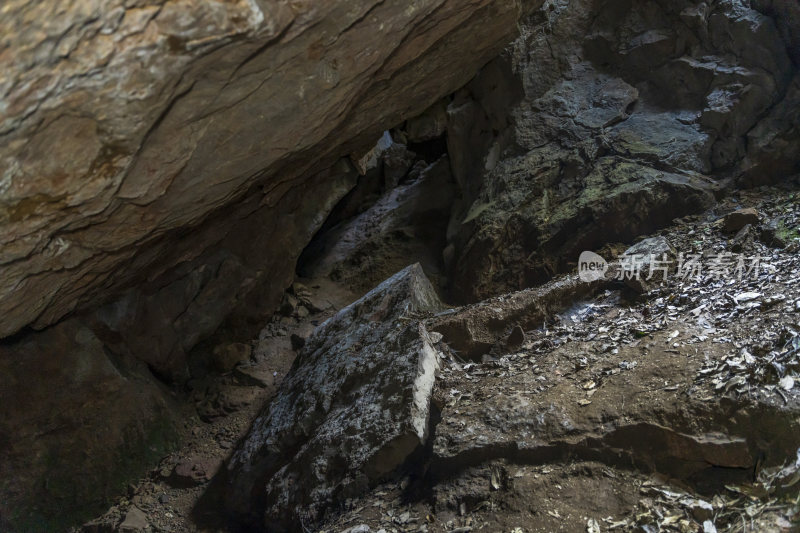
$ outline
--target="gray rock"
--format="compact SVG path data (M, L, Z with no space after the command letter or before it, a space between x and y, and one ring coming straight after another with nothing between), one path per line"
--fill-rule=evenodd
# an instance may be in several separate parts
M149 527L149 523L146 514L137 507L131 505L131 507L126 514L124 519L117 529L121 533L145 533Z
M234 453L227 469L226 505L235 514L262 527L273 528L290 527L300 517L315 518L332 502L359 493L397 467L428 438L429 404L439 357L426 329L417 319L420 315L438 310L443 306L418 264L406 268L321 325L308 340L273 400L258 417L250 432Z
M623 259L620 264L624 271L623 276L626 285L641 294L648 292L654 288L657 283L667 278L670 271L675 270L676 266L674 262L677 254L665 237L660 236L645 239L630 247L623 253L623 257L628 256L628 260Z
M443 101L439 101L418 116L408 120L405 129L409 142L417 143L427 141L439 137L444 134L448 123L447 110L446 111L447 104Z
M329 277L344 284L358 294L364 293L411 262L421 262L429 274L435 275L440 263L441 251L446 242L446 227L454 197L454 187L448 157L443 157L431 164L422 162L423 171L415 180L411 175L399 186L386 192L365 212L324 232L316 238L307 251L300 271L303 276L311 278Z
M360 524L346 529L340 533L370 533L371 529L368 525L364 524Z
M666 254L668 257L674 255L675 251L666 238L661 236L644 239L627 249L623 254L627 256L637 255L640 256L651 256L661 257Z

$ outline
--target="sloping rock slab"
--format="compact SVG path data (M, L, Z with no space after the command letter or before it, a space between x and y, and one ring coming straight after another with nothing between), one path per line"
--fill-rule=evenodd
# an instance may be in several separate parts
M418 263L398 273L321 325L309 339L283 383L277 395L256 420L250 432L231 459L226 475L226 506L242 520L274 530L297 527L299 522L313 521L334 500L356 494L403 463L427 438L430 397L438 365L438 355L425 327L415 318L424 313L435 312L443 307Z

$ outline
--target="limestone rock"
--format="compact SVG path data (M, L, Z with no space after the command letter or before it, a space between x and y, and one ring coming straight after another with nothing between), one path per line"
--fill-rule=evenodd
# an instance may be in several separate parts
M675 251L666 238L662 236L646 238L625 250L623 256L642 256L644 257L653 256L661 258L665 256L670 257L675 255Z
M659 236L644 239L626 250L621 258L624 280L626 285L641 294L648 292L654 288L656 284L666 279L671 271L675 269L676 252L665 237Z
M296 523L298 517L314 518L331 503L358 493L396 468L427 439L431 393L439 358L425 327L413 317L437 310L442 306L418 263L403 270L321 325L309 339L274 399L260 415L228 465L225 492L228 507L242 518L273 531Z

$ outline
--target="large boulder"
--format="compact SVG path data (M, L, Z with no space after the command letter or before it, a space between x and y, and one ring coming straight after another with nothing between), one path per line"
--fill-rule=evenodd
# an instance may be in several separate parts
M0 495L2 518L65 515L64 508L82 512L81 502L97 503L119 491L148 459L153 438L173 430L170 418L157 414L162 397L149 372L168 383L186 382L189 354L232 316L253 319L272 311L293 279L296 260L333 208L357 182L359 162L384 131L420 113L462 85L516 35L519 16L543 1L372 0L313 2L279 0L77 1L68 2L11 0L3 4L0 25L0 271L0 367L3 371L1 414L4 457ZM102 338L87 349L73 340L78 330ZM114 374L115 357L125 357L137 372ZM82 397L93 413L78 409Z
M331 503L357 494L397 468L427 440L430 414L430 397L439 363L439 355L429 334L419 318L443 307L418 263L401 271L321 325L308 340L274 398L257 419L249 433L234 453L226 470L224 491L227 507L238 519L257 527L298 530L301 519L312 523Z

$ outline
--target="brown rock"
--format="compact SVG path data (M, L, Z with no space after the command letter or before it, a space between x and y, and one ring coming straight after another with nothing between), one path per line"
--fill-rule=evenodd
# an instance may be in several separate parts
M724 231L730 233L734 233L739 231L749 224L755 227L759 222L759 215L756 209L752 208L747 208L743 209L740 209L725 216L723 224Z
M406 125L406 131L409 142L416 143L427 141L443 135L446 129L448 120L447 113L447 104L443 101L439 101L420 115L409 120Z
M111 352L92 330L73 319L43 331L17 337L11 342L0 343L0 476L5 482L0 484L0 531L22 531L28 528L6 521L15 516L24 521L31 513L40 524L43 519L53 524L63 520L65 508L77 514L95 510L96 502L116 495L108 487L117 487L124 475L137 480L177 441L176 416L171 402L141 362Z
M522 346L525 341L525 332L521 326L518 325L513 328L506 341L506 346L510 349L517 349Z
M272 372L266 370L262 370L256 367L239 366L235 370L235 374L238 380L245 385L251 386L255 386L263 388L271 388L275 382L275 377Z
M31 324L43 328L77 308L92 307L123 287L158 275L197 256L225 236L242 213L224 207L250 199L250 213L263 206L270 221L258 227L287 229L273 218L284 197L301 193L305 203L325 203L328 193L309 195L311 177L347 154L366 151L386 129L416 115L463 84L514 36L523 7L517 0L444 1L415 3L338 0L330 2L272 2L191 0L144 5L121 0L72 2L11 0L4 4L0 29L8 53L2 55L0 135L0 309L0 338ZM276 254L260 269L283 281L293 268L292 252ZM302 233L325 217L317 206L311 218L292 218ZM204 233L185 233L215 215L219 220ZM282 249L286 238L278 231L270 249ZM532 0L524 8L541 6L542 0ZM279 292L268 299L277 305Z
M249 344L237 343L232 343L218 346L214 349L213 356L214 365L216 370L222 373L226 373L231 371L239 364L249 360L252 353L252 348Z

